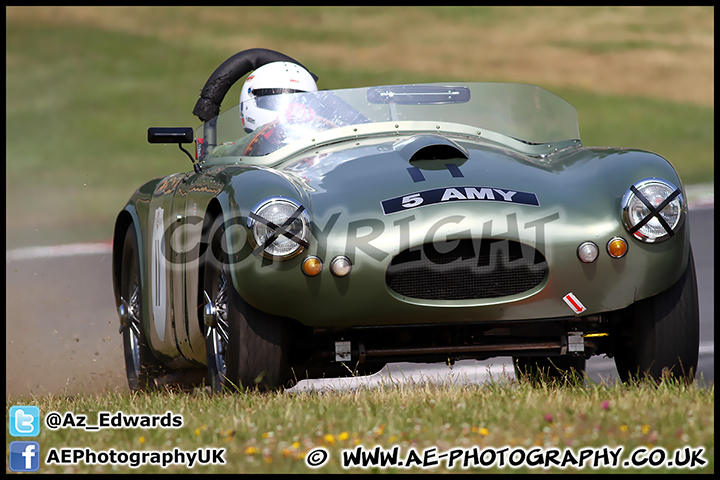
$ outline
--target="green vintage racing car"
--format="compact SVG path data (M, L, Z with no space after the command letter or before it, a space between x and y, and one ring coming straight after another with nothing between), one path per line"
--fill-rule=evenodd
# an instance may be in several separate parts
M233 83L266 64L294 59L270 50L250 49L230 57L208 79L194 112L204 123L198 128L149 128L149 142L178 144L194 164L192 170L148 181L135 192L117 217L114 233L113 281L130 389L143 390L165 384L208 385L216 392L227 388L278 388L306 378L378 371L389 361L438 362L512 355L517 371L584 371L586 359L594 355L613 356L622 381L669 374L692 382L698 362L699 326L696 282L682 182L672 164L657 154L628 148L582 147L575 108L561 98L535 85L496 83L447 83L381 86L265 95L265 106L279 112L274 120L248 133L239 107L218 114L223 97ZM195 141L195 156L181 146Z

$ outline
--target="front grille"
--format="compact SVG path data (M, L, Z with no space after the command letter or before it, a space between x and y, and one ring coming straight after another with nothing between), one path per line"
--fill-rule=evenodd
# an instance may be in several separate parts
M494 239L466 239L430 243L406 250L394 257L386 272L386 284L393 291L400 295L416 299L435 300L454 300L489 299L522 293L534 288L543 282L548 272L547 262L541 253L532 247L515 241Z

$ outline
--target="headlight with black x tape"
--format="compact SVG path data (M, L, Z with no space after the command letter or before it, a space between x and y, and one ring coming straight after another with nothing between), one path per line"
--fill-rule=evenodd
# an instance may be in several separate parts
M266 199L258 203L251 211L248 217L247 226L251 233L250 237L253 242L254 254L263 256L270 259L287 259L296 255L308 246L310 230L310 219L304 207L293 199L280 196L274 196Z
M658 178L648 178L637 182L630 187L623 197L622 202L623 221L626 229L635 238L647 243L654 243L666 240L673 236L680 228L686 215L686 206L680 189L669 182Z

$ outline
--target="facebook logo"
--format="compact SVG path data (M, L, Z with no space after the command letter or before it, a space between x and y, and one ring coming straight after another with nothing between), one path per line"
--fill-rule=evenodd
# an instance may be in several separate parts
M40 450L38 442L32 441L12 441L9 447L9 467L12 472L32 472L39 470L40 460Z
M9 412L9 432L12 437L33 437L38 435L40 431L40 411L38 406L11 406Z

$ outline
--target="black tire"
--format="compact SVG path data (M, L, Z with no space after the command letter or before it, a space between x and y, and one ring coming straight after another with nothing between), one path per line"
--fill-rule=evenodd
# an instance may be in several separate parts
M127 230L123 243L120 278L120 290L121 303L119 307L125 311L124 316L126 325L122 325L123 347L128 385L131 391L148 391L157 388L157 380L162 374L162 366L152 352L148 344L143 326L142 307L142 296L140 286L138 247L135 231L132 225Z
M201 298L205 298L205 292L210 300L215 319L204 324L206 343L208 378L213 392L251 388L270 390L285 386L290 381L290 372L287 364L288 346L288 331L284 319L259 311L243 300L234 287L230 273L230 265L224 239L224 226L222 217L218 216L210 223L208 249L203 256L203 276Z
M649 377L657 382L666 374L690 383L694 380L697 368L699 349L699 313L696 276L692 251L689 256L687 268L679 280L669 289L657 295L637 302L621 312L617 315L614 348L614 356L618 373L623 382L637 381Z
M572 384L584 381L584 374L586 366L586 360L584 356L563 355L565 356L513 356L513 363L516 376L519 381L528 381L532 384L550 383L563 384Z

